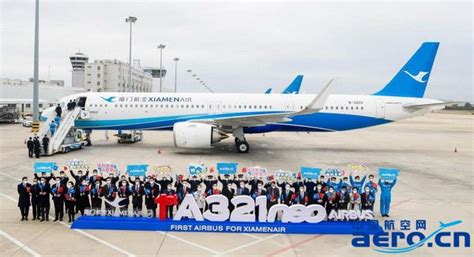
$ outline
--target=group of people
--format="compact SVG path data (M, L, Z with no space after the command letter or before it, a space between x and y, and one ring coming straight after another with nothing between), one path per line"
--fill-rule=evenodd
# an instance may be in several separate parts
M376 183L373 175L369 175L366 183L366 176L345 177L341 179L334 177L326 179L323 175L318 179L309 180L298 178L292 182L269 180L264 183L262 178L247 178L244 174L230 175L193 175L185 178L181 175L177 176L175 180L170 176L155 177L149 176L143 178L109 173L107 177L103 177L97 170L93 170L91 175L88 170L84 173L80 170L76 173L70 169L71 180L63 170L57 176L52 173L48 175L43 173L39 176L35 174L31 185L26 176L18 186L19 200L18 204L23 220L28 220L29 208L32 207L33 215L33 220L48 221L51 197L54 205L55 221L62 221L65 211L68 215L68 222L74 222L76 213L83 215L86 209L102 210L103 202L105 210L112 211L116 208L111 204L117 198L121 199L119 209L123 212L128 212L130 203L134 213L141 213L144 204L151 216L156 217L156 199L161 195L172 195L177 197L178 207L188 193L194 197L199 208L202 212L213 207L207 205L205 198L210 195L221 194L228 198L231 211L234 207L230 201L234 196L247 195L255 199L260 196L266 196L268 209L279 203L288 205L299 204L307 205L316 204L323 205L329 214L333 210L373 210L377 191L381 188L381 200L380 204L382 216L388 217L392 189L396 181L380 180ZM173 217L174 206L168 206L167 217Z
M35 157L40 159L41 152L42 147L45 153L46 153L49 145L50 139L46 133L42 138L35 134L34 136L29 138L25 143L27 147L28 151L28 156L31 158ZM51 137L55 134L60 124L63 110L60 104L58 104L55 109L56 115L49 125L49 130ZM67 104L67 110L72 111L76 107L76 103L73 99Z
M40 158L42 147L44 152L48 152L47 151L49 145L50 139L47 135L44 135L40 142L40 137L35 134L33 137L29 137L29 139L25 142L28 150L28 154L29 158Z

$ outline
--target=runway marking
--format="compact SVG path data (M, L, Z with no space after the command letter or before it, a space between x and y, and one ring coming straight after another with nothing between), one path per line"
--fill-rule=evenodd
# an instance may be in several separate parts
M21 242L7 233L1 230L0 231L0 235L4 236L6 238L18 246L19 248L24 250L32 255L33 256L38 257L42 256L40 254L33 250L25 244Z
M216 251L201 245L187 240L177 236L172 235L168 233L161 231L156 231L159 233L169 237L183 242L199 248L205 250L214 254L218 254L220 253Z
M263 238L252 234L246 233L242 233L242 235L243 235L257 239L261 240L259 239L265 239Z
M87 237L105 245L109 247L126 255L126 256L135 257L135 255L112 244L94 236L86 232L79 229L71 229ZM0 192L0 195L14 202L17 202L17 200L10 196ZM71 226L63 222L57 222L69 228ZM54 219L54 217L50 215L49 217L52 219Z
M258 240L251 242L247 244L242 245L238 247L230 249L226 251L220 253L214 256L219 256L223 255L240 250L241 249L246 248L255 244L265 241L269 239L271 239L277 236L279 236L282 234L274 234L265 238L262 238Z
M1 172L0 171L0 175L1 175L14 179L18 181L22 181L22 180L18 178L8 174Z
M277 250L266 255L264 256L269 257L270 257L275 255L293 248L296 246L299 246L313 240L321 237L325 235L323 234L318 234L320 235L316 235L301 241L295 244L291 244L288 246ZM396 203L391 206L393 208L401 204L411 201L413 199L406 199Z

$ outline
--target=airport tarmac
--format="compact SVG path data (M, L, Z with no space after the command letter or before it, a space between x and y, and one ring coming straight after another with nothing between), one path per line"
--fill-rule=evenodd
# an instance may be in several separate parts
M205 163L213 166L217 162L239 162L239 167L260 166L273 170L299 170L300 166L312 166L325 168L336 167L343 168L352 163L364 164L374 171L379 167L396 167L402 171L392 193L391 219L398 221L405 219L412 221L412 227L417 219L427 220L427 234L436 229L439 221L446 222L463 220L452 230L473 232L474 159L473 136L474 115L430 114L425 116L406 120L391 124L355 131L328 133L274 133L246 136L251 148L249 154L236 154L232 140L223 141L215 148L203 150L190 150L176 149L173 145L172 132L160 132L148 131L144 133L144 141L132 145L118 144L109 131L110 139L106 141L104 131L93 131L93 146L79 151L42 158L41 161L54 161L63 165L70 159L81 159L92 165L99 162L116 162L122 167L130 163L147 163L151 165L170 164L175 172L185 173L185 166L190 163ZM351 246L352 236L324 235L248 234L200 233L172 233L131 231L71 230L67 223L41 222L33 221L21 222L17 201L16 187L22 176L32 177L32 164L35 160L28 158L24 141L30 129L16 125L0 125L1 150L0 165L0 256L7 256L178 256L385 256L369 248L355 248ZM425 246L406 254L412 256L472 256L472 248L429 248ZM378 200L375 208L377 215L379 208Z

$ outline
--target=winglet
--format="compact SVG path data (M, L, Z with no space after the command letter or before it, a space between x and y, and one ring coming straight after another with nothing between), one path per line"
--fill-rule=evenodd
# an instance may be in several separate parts
M265 92L265 94L270 94L272 90L272 88L268 88Z
M335 78L332 78L328 83L320 92L304 109L300 111L295 113L295 114L299 115L303 114L314 113L320 111L324 106L329 96L329 89L333 86Z

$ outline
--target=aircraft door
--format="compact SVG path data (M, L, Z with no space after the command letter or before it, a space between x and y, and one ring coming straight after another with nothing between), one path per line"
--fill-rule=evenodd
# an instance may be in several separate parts
M376 118L383 119L385 118L385 105L384 100L380 99L377 99L376 102Z

